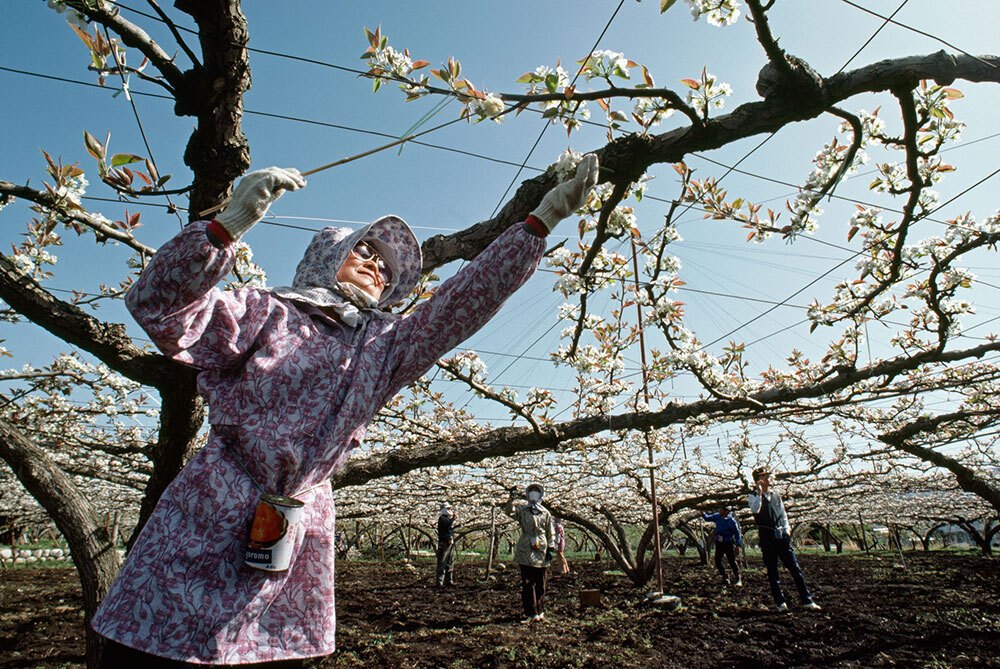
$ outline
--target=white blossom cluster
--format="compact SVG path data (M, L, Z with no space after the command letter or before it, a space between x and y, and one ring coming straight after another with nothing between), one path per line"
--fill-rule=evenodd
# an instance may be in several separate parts
M614 209L608 218L607 227L607 232L613 236L617 236L626 233L635 228L637 221L633 207L620 205Z
M882 163L876 165L877 175L876 179L872 182L872 189L876 192L883 193L903 191L909 184L906 173L905 167L899 163Z
M75 26L81 30L86 30L89 22L86 16L74 9L68 7L63 0L47 0L48 7L61 14L65 13L67 22L71 25Z
M607 377L603 378L587 377L581 380L580 388L581 402L578 415L585 416L604 415L612 413L617 406L620 398L630 391L631 385L623 379Z
M407 53L398 51L388 44L381 44L367 53L371 68L382 74L399 79L406 79L414 72L413 61ZM400 86L408 91L411 87L404 84Z
M596 255L585 279L577 273L583 255L563 247L552 252L546 260L548 266L557 269L557 278L552 289L567 298L589 290L595 291L605 289L618 284L630 274L627 259L620 254L602 247ZM588 246L581 243L581 250L585 252Z
M487 367L484 361L480 358L476 352L471 350L460 352L451 359L452 364L462 373L471 377L473 381L480 382L485 382L487 375Z
M17 269L37 281L51 274L44 268L47 266L52 266L56 265L58 258L46 249L35 245L28 245L25 249L17 249L12 259Z
M869 145L872 140L877 137L883 136L885 132L885 123L876 113L872 113L862 109L856 114L862 125L862 147ZM852 131L852 127L848 122L844 121L838 128L838 132L842 134Z
M965 126L963 122L956 121L948 106L948 101L962 95L953 89L937 85L929 86L925 83L913 92L918 114L927 116L930 120L921 127L921 136L918 140L919 145L926 150L928 143L933 142L937 147L946 143L960 141Z
M235 262L229 278L225 285L226 290L232 290L246 287L265 288L267 284L267 276L265 270L253 261L253 253L251 247L240 239L234 243L235 255Z
M488 94L482 99L475 99L470 104L470 110L477 116L479 120L490 119L498 123L502 123L503 118L501 115L505 109L505 105L502 99L496 95Z
M687 102L701 114L707 116L709 108L722 109L725 104L725 98L732 95L732 87L727 83L718 81L716 76L704 70L697 89L690 90L687 95Z
M691 14L695 21L704 16L710 25L720 27L733 24L737 21L740 15L739 3L735 0L684 0L690 7Z
M594 50L581 64L581 72L588 81L597 78L603 79L611 83L613 77L624 79L630 79L629 68L635 66L622 53L606 50Z
M563 90L570 84L570 78L568 72L559 65L554 68L542 65L537 67L528 77L527 83L529 94L541 94ZM543 109L559 106L557 101L546 101L538 104Z
M633 113L639 120L640 125L645 129L660 125L661 122L673 115L674 111L669 102L663 98L640 97L635 102L633 106Z
M556 174L560 183L573 178L579 163L583 159L583 154L568 149L560 154L556 162L551 167Z
M60 200L67 201L76 206L81 206L81 201L86 192L86 188L90 184L83 174L79 174L74 176L70 175L65 176L60 180L60 184L56 189L56 195Z
M676 328L671 332L673 339L674 349L666 354L667 359L673 364L698 369L706 369L718 363L718 359L708 354L695 336L693 332L684 328Z
M540 66L517 79L517 83L526 84L530 95L548 95L565 92L570 83L569 74L558 64L555 68ZM562 123L569 132L581 126L582 122L590 118L590 111L585 102L568 100L561 98L557 99L539 101L537 105L543 112L543 118L548 118L554 123Z
M823 189L833 178L843 165L846 147L835 140L825 145L815 156L813 160L814 168L807 177L805 184L789 207L791 212L790 229L787 235L790 240L799 234L814 234L818 227L817 219L823 212L818 203L817 192ZM867 155L863 150L859 150L841 178L845 177L857 171L858 167L867 163Z
M565 304L560 306L560 319L570 320L573 324L571 327L564 329L561 333L561 338L568 338L572 336L576 330L579 311L579 307L575 305ZM606 325L606 320L602 317L596 314L588 313L583 320L582 327L586 330L594 330ZM573 311L563 309L567 307L573 307Z
M568 346L560 346L557 352L552 354L553 359L569 365L578 371L585 374L600 372L609 373L615 370L623 370L625 365L623 357L605 348L589 344L577 345L575 352L571 352Z
M645 272L647 276L654 277L659 286L666 288L668 284L672 286L672 279L680 272L682 265L681 260L677 257L663 252L667 245L683 241L683 237L674 225L666 225L657 231L647 244L648 249L646 253L645 266Z

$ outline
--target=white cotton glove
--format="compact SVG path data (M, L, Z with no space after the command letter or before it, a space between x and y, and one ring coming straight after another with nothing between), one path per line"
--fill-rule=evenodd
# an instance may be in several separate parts
M562 219L569 216L575 211L583 207L586 202L589 190L597 184L599 168L598 159L595 154L586 154L580 162L573 178L560 184L547 193L536 209L530 214L541 221L550 233Z
M296 190L305 186L306 182L297 169L289 168L268 167L245 175L236 187L225 210L215 218L230 234L234 240L238 239L248 230L263 218L272 204L287 190Z

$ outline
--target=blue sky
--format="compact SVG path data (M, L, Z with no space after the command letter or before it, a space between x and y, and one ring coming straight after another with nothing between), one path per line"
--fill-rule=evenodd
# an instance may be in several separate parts
M596 48L615 50L648 67L658 85L684 89L676 80L699 75L703 66L735 89L724 111L756 98L753 86L765 58L747 21L722 29L693 21L682 2L661 17L656 1L607 0L407 3L376 1L358 3L303 1L289 3L245 2L252 47L360 70L366 44L362 29L380 26L392 45L437 66L451 55L462 61L464 75L483 90L521 92L514 79L535 67L561 62L567 70L588 53L608 25ZM306 189L283 198L272 210L277 222L317 229L334 221L362 222L392 212L411 223L420 239L490 218L511 183L535 175L534 169L516 174L545 125L537 114L526 113L502 123L456 124L424 139L442 148L412 146L388 151L312 176ZM804 318L803 310L785 306L759 317L771 301L803 305L828 296L831 282L844 278L853 263L812 286L806 286L849 256L847 252L804 240L790 247L778 239L761 246L745 244L745 231L734 223L706 222L693 210L681 217L683 278L694 292L685 293L691 326L706 343L737 329L731 337L751 342L755 369L779 363L793 346L814 355L828 342L822 331L809 336L807 325L786 329ZM434 106L434 99L407 103L391 85L372 95L370 82L342 70L259 53L252 53L253 88L247 96L244 123L255 169L274 164L306 170L387 142L365 131L399 136ZM0 70L4 102L0 110L0 179L40 186L45 170L40 150L95 171L83 145L83 129L102 139L110 130L112 151L145 153L129 103L102 90ZM876 34L882 21L840 0L783 1L771 12L771 27L783 46L825 75L888 58L952 49L929 37L891 25ZM481 351L491 371L506 369L497 383L568 388L573 374L537 360L559 345L554 313L562 299L551 291L552 275L541 271L467 347ZM41 1L7 0L0 30L0 67L93 83L86 50L65 22ZM758 177L731 175L725 179L730 191L779 210L795 190L777 182L802 183L814 154L831 138L838 122L829 117L785 128L740 166ZM961 169L938 188L944 201L996 169L998 87L959 83L966 96L952 108L969 126L951 161ZM994 52L1000 7L988 0L949 3L909 0L895 18L972 54ZM140 117L161 173L174 173L173 186L185 185L189 174L181 161L193 119L175 117L168 101L136 96ZM67 238L50 288L87 290L122 278L126 253ZM246 236L274 286L287 283L311 233L263 224ZM568 138L561 127L551 126L526 163L542 169L568 147L584 152L604 145L604 131L594 126ZM28 326L4 326L0 333L16 362L42 363L64 345ZM659 166L645 201L637 208L640 228L648 234L661 223L667 200L677 195L676 175L669 166ZM757 137L687 161L701 177L725 172L703 158L733 165L764 138ZM139 207L145 224L137 236L155 247L177 231L178 220L153 207ZM997 210L995 179L963 196L941 219L969 210L982 218ZM821 222L820 239L844 245L851 203L832 202ZM17 243L27 213L14 205L0 213L5 243ZM123 16L144 26L163 45L173 44L168 34L124 7ZM840 195L865 199L867 179L862 176L837 189ZM884 105L893 121L891 100L884 96L844 105L853 111ZM981 320L998 316L994 291L982 291ZM900 1L860 0L859 4L888 16ZM123 206L90 202L90 207L114 219L123 215ZM100 316L128 323L133 334L141 334L120 308L108 308ZM994 262L975 269L984 280L1000 284ZM458 115L453 104L430 121L437 124ZM132 79L133 91L156 92L156 87ZM89 194L107 197L92 175ZM136 1L122 5L145 12L148 5ZM575 238L573 223L556 231ZM499 409L488 409L484 418L503 418ZM452 392L461 404L468 396L456 387Z

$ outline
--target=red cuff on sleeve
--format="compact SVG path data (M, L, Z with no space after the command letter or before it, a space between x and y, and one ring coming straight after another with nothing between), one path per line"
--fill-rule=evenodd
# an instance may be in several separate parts
M527 226L539 236L543 238L547 237L549 231L542 222L533 215L529 215L523 223Z
M225 248L231 244L233 240L232 236L221 223L214 219L208 223L206 230L206 235L211 243L217 248L221 249Z

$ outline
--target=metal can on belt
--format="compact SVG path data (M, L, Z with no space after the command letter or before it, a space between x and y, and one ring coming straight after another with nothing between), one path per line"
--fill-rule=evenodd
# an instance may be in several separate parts
M249 540L245 549L244 563L253 568L268 571L286 571L290 565L296 532L296 527L304 512L304 502L293 498L275 495L263 494L259 499L251 527Z

